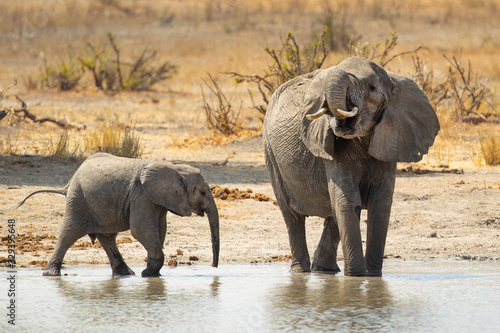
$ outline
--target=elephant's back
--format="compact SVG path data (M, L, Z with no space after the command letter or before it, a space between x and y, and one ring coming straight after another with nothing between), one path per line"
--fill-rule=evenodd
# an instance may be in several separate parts
M126 213L126 208L129 204L131 188L134 184L137 178L137 174L147 160L124 158L106 154L96 154L86 160L80 167L75 174L70 185L69 192L74 193L79 199L83 198L85 204L93 217L103 224L127 221L127 217L121 215Z
M305 94L313 79L322 70L317 70L317 71L299 76L288 81L281 85L273 94L269 102L264 121L263 130L267 132L270 128L281 127L288 128L299 125L301 121L295 121L293 120L302 117L302 106Z

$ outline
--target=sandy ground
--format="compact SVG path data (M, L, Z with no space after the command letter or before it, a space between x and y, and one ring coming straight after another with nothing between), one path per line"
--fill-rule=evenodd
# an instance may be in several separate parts
M441 167L427 168L428 172L402 171L409 169L407 165L400 165L397 179L389 231L385 253L388 260L426 260L436 258L467 260L500 260L500 168L484 168L452 170ZM264 163L261 137L224 145L168 149L162 158L190 164L200 169L210 184L244 191L251 189L251 197L263 195L270 197L270 201L258 201L253 199L217 200L220 216L220 264L247 263L289 260L289 248L286 228L279 209L273 202L274 196ZM0 156L0 199L2 203L0 233L2 237L0 256L5 266L7 259L7 219L15 219L17 232L16 251L17 267L43 268L53 251L65 208L65 197L53 194L38 194L19 209L14 209L24 197L36 189L63 187L78 167L78 163L58 162L49 158L28 156ZM167 234L165 247L166 263L174 258L178 264L210 264L212 257L208 222L206 218L194 216L182 218L169 213L167 217ZM65 257L65 266L81 266L107 263L107 257L98 244L92 246L87 236L76 242ZM118 236L119 247L128 265L145 265L146 250L127 232ZM322 230L322 218L310 217L306 222L309 251L313 254ZM366 223L361 222L363 236L366 232ZM362 212L362 221L366 221L366 212Z

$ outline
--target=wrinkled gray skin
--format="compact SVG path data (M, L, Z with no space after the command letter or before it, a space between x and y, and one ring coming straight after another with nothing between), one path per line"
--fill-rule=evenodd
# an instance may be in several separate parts
M386 71L376 64L364 58L355 57L344 60L335 67L313 72L290 80L277 89L269 103L263 127L263 135L266 163L278 203L287 226L292 256L291 272L323 271L335 273L340 271L336 262L337 248L341 241L344 260L344 274L358 276L381 276L385 244L395 181L396 162L418 162L432 145L439 130L438 120L426 96L412 80L400 75ZM325 218L323 232L311 265L306 243L305 216L317 216ZM364 255L360 230L360 213L363 208L368 210L366 251ZM313 114L325 106L329 110L326 114L314 120L308 120L305 116ZM356 105L360 110L356 116L347 118L336 110L352 111Z
M219 220L217 208L209 186L198 169L186 165L174 164L159 160L134 159L118 157L107 154L99 153L88 158L79 168L64 189L56 190L44 190L33 192L18 205L20 206L32 195L42 192L52 192L66 195L66 209L55 251L48 263L43 275L48 276L59 276L64 255L70 247L80 238L88 234L93 242L97 238L106 252L114 275L131 275L135 274L126 264L117 247L116 240L117 233L130 229L131 233L147 250L147 267L142 273L143 277L158 276L164 261L163 247L166 233L166 215L168 211L180 216L190 216L192 212L201 216L207 213L211 232L213 259L212 266L218 267L219 245Z

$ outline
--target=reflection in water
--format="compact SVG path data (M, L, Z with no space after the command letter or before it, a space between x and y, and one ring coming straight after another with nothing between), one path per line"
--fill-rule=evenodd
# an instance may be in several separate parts
M293 322L293 328L300 330L307 329L324 330L325 328L333 330L360 330L369 329L376 330L385 328L387 318L392 315L394 303L386 282L380 278L365 278L322 275L295 274L290 276L288 283L277 289L269 296L270 306L274 320L272 327L278 330L289 328Z
M89 282L84 282L79 279L76 281L62 277L55 277L48 280L54 283L58 292L67 298L82 302L83 301L100 301L108 299L114 300L117 299L125 299L132 302L136 301L139 296L142 302L145 299L153 301L158 300L164 300L166 296L166 288L164 279L152 278L146 278L143 283L137 286L139 288L133 290L125 283L128 277L110 277L103 280L101 279Z
M136 331L167 332L256 332L301 331L371 332L402 331L470 331L493 332L497 330L500 307L500 262L474 263L390 262L385 264L384 278L362 278L315 274L290 274L288 264L254 265L222 265L217 269L207 266L178 267L174 269L163 269L161 278L121 277L110 277L108 268L67 269L75 275L59 277L42 277L39 271L20 270L18 276L18 316L15 330L31 332L63 331L68 332ZM5 321L0 321L0 332L12 331ZM6 290L3 277L0 281L0 290Z

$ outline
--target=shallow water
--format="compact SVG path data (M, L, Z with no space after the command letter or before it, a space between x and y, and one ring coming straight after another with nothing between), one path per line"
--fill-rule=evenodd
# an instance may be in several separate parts
M17 270L16 327L8 324L5 315L0 323L0 331L61 332L100 332L104 331L137 332L147 328L149 332L248 332L309 331L432 332L498 332L500 325L500 262L468 262L446 261L407 262L385 262L383 278L362 278L314 274L289 274L289 264L221 265L218 269L203 265L163 268L161 278L119 277L112 278L110 267L90 267L67 269L62 272L69 276L57 277L42 277L39 270ZM0 307L5 309L9 301L7 297L6 271L2 271ZM145 267L132 267L137 273Z

